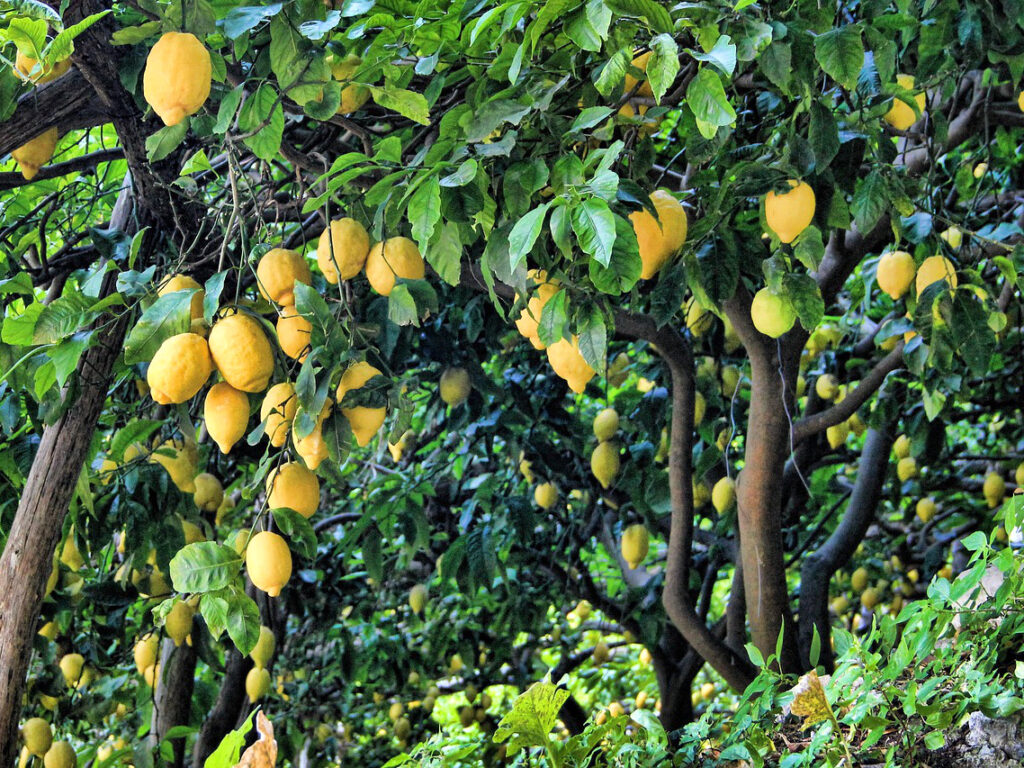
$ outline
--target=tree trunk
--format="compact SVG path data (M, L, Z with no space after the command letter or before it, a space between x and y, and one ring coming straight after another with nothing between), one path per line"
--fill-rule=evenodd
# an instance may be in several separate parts
M192 766L202 766L227 734L236 727L240 713L245 705L245 678L253 663L248 658L243 656L232 646L226 653L226 668L217 699L201 728L193 750Z
M151 733L150 737L154 747L167 738L168 732L174 727L188 724L191 706L197 657L196 652L192 646L185 643L176 648L171 639L165 639L162 644L160 676L155 693ZM179 738L172 741L174 757L173 766L180 768L184 765L185 747L185 738Z

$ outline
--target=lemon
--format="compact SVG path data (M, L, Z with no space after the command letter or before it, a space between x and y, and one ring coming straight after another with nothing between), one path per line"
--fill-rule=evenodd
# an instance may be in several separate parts
M196 489L193 496L194 502L198 509L205 512L216 512L223 500L224 495L223 488L219 480L214 475L205 472L198 475L193 479Z
M50 748L52 743L52 732L49 723L42 718L36 717L26 720L21 729L21 734L24 745L30 753L42 758Z
M756 329L761 333L772 338L777 338L790 330L796 322L796 310L788 296L782 292L766 287L759 290L753 298L751 305L751 318Z
M536 349L541 350L546 346L540 341L538 328L544 305L559 291L558 281L548 280L546 271L540 270L530 270L527 274L530 279L537 283L536 294L527 301L527 306L522 311L515 324L520 334L529 340Z
M165 618L165 628L169 637L173 640L175 646L181 646L191 632L195 609L185 601L179 600L174 605Z
M699 508L705 505L712 500L712 490L708 488L708 483L701 481L694 481L692 484L693 502L695 508Z
M165 404L183 403L195 396L208 380L213 370L213 364L207 340L198 334L190 333L183 333L171 337L163 341L149 364L147 375L147 379L153 399L158 403Z
M158 297L181 291L189 290L196 291L192 295L190 302L190 318L195 321L204 319L203 305L205 297L205 291L197 281L190 276L177 274L169 276L162 281L157 292Z
M897 463L897 476L901 482L905 482L917 476L918 472L917 464L915 459L910 457L900 459Z
M356 111L364 105L371 95L368 86L358 83L349 83L342 88L340 103L336 114L346 115ZM330 66L334 79L347 84L363 62L356 54L349 54L343 58L330 60Z
M251 704L254 704L266 695L271 689L271 679L269 671L262 667L254 666L247 674L245 682L245 689L248 697Z
M395 444L388 441L388 448L393 460L398 464L401 460L404 452L414 447L415 443L415 433L411 430L406 430Z
M984 479L983 488L983 494L989 508L996 508L1001 504L1005 496L1006 484L1001 475L995 472L989 472Z
M703 420L706 412L706 400L703 395L703 394L698 391L694 393L694 425L699 426Z
M1019 93L1017 102L1020 110L1024 113L1024 89Z
M621 551L623 558L632 569L637 568L647 556L649 549L649 533L644 525L638 523L629 526L623 531L621 541Z
M291 553L284 539L276 533L263 531L256 534L249 540L245 555L249 577L254 585L272 597L277 597L290 578L292 567Z
M577 393L582 393L590 380L596 373L586 361L579 349L577 336L573 336L571 341L564 338L560 339L545 350L550 364L555 373L567 382L571 390Z
M913 125L919 119L913 108L898 98L894 98L892 105L882 118L898 131L905 131ZM897 74L897 83L904 90L912 91L915 84L915 77L905 74ZM913 97L919 111L923 114L926 103L926 94L917 92Z
M782 243L790 243L810 225L815 214L816 200L813 189L807 183L789 179L790 191L780 195L773 190L768 192L765 198L765 218L767 225L778 237Z
M164 467L176 487L183 492L191 494L195 492L194 478L196 474L196 466L198 462L198 452L195 442L171 439L165 441L150 455L148 460L152 463L157 463ZM162 455L168 452L172 455Z
M925 497L918 501L915 509L917 517L924 523L930 522L934 517L938 508L936 502L930 497Z
M534 500L537 505L545 510L549 510L557 503L558 495L558 488L551 482L538 485L534 491Z
M691 298L686 305L686 327L695 338L699 338L708 332L713 327L714 315L702 306L695 298Z
M369 251L366 261L366 275L372 288L381 295L388 296L393 289L397 278L408 279L422 279L425 275L425 263L415 243L408 238L399 236L390 238L384 242L375 244Z
M606 663L610 658L610 650L604 640L597 642L592 653L592 657L595 664L600 665Z
M210 54L203 44L191 33L168 32L164 33L148 54L143 77L143 90L145 99L167 126L177 125L186 117L199 111L209 96L212 79L212 66Z
M64 540L60 556L60 561L73 571L77 571L85 565L85 561L77 547L74 532L74 525L69 530L68 534Z
M854 591L859 593L864 591L867 586L869 575L865 567L860 567L854 571L851 577L851 586Z
M11 156L16 162L25 180L31 180L37 175L40 168L48 163L52 157L58 141L57 127L53 127L17 148L11 151Z
M926 259L917 270L915 287L918 297L933 283L944 280L948 283L950 288L956 288L958 284L955 267L949 260L939 254Z
M1015 471L1015 482L1018 487L1024 488L1024 462L1021 462L1017 467Z
M617 431L619 426L619 416L617 412L614 408L605 408L597 414L593 422L593 433L600 443L611 439Z
M723 513L729 510L734 506L736 498L735 481L731 478L726 476L718 480L712 488L711 497L712 504L716 511Z
M902 434L894 441L893 448L893 452L897 459L905 458L910 456L911 448L911 440L907 435Z
M629 93L636 87L635 95L640 97L653 98L654 95L652 87L648 80L644 79L639 80L627 71L625 76L624 93ZM650 50L634 58L631 62L631 66L646 73L648 61L651 55Z
M408 738L411 733L411 724L408 718L404 717L400 717L395 721L394 730L396 738L402 741Z
M878 603L880 599L879 591L876 588L872 587L864 590L860 596L861 604L865 609L870 610L874 608Z
M624 353L619 353L608 367L607 379L610 386L617 387L621 386L625 381L628 375L629 357Z
M279 343L282 349L288 357L303 362L307 356L311 341L312 323L303 316L299 314L294 305L288 305L283 307L278 317L276 328Z
M65 655L60 659L59 664L60 669L67 685L73 688L77 687L81 680L85 661L83 655L76 653L70 653Z
M207 431L222 453L227 454L238 441L245 435L248 424L250 405L247 395L225 382L219 382L209 389L204 402L204 418Z
M386 409L382 407L377 408L362 406L342 407L341 412L348 420L359 447L366 446L382 426L386 416ZM363 360L350 365L341 378L336 393L337 400L340 404L347 393L362 388L372 377L382 375L381 371Z
M218 320L210 331L209 340L209 350L214 364L226 382L240 391L255 393L266 389L274 367L273 351L260 323L249 315L237 313Z
M329 228L325 228L318 241L317 254L317 263L327 282L337 284L340 280L350 280L360 273L366 261L370 247L369 236L365 228L356 220L347 217L331 221Z
M320 499L320 484L315 474L299 462L287 462L272 471L268 476L266 482L267 502L270 509L288 508L293 510L307 519L313 516L318 508Z
M52 81L69 71L71 64L70 57L46 66L44 63L41 67L39 61L18 51L16 55L15 66L16 74L24 80L39 86Z
M658 215L657 219L646 209L632 212L629 216L637 238L642 266L641 279L650 279L682 248L686 240L688 225L686 214L681 204L666 190L656 190L650 194L650 199Z
M295 282L311 285L311 274L309 266L303 257L295 251L282 248L273 248L263 255L258 263L256 272L258 287L261 295L269 301L282 305L291 305L295 303L294 290Z
M839 392L839 386L834 376L826 373L818 377L815 382L815 391L818 397L826 401L831 401L835 399Z
M850 430L848 423L844 421L838 424L831 426L826 429L826 435L828 443L833 450L837 449L844 444L849 436Z
M159 638L154 634L149 634L136 642L133 652L134 660L140 675L149 667L156 663L159 649Z
M893 300L897 300L905 294L914 280L916 273L916 266L912 257L908 252L899 250L886 253L879 260L876 273L876 279L880 289L890 296Z
M261 668L265 668L273 656L276 648L276 639L272 631L269 627L261 625L257 642L249 654L255 665Z
M615 442L607 441L599 444L594 450L591 456L591 468L594 475L598 480L603 488L607 489L612 484L620 469L619 447Z
M57 624L53 621L48 621L42 626L38 632L38 634L52 641L55 641L59 631Z
M428 596L428 589L422 584L415 584L410 591L408 599L409 604L414 613L418 615L422 612L426 604Z
M952 250L957 250L961 247L963 239L963 233L961 229L955 226L951 226L939 234L940 238L947 243Z
M44 757L44 764L45 768L75 768L77 761L76 753L69 743L65 741L58 741L53 743L47 752Z
M472 388L469 372L465 368L457 367L449 367L442 373L439 386L440 396L443 402L454 408L460 405L468 399Z
M146 668L142 674L144 680L147 686L154 688L156 684L160 679L161 664L157 663Z
M315 471L322 462L328 455L327 445L322 434L323 424L326 418L330 415L333 404L332 400L327 398L322 408L313 431L304 437L298 438L297 433L292 431L293 443L298 453L308 468Z
M280 447L285 444L297 409L298 402L292 382L281 382L270 387L262 403L260 414L261 421L265 423L265 433L273 446Z

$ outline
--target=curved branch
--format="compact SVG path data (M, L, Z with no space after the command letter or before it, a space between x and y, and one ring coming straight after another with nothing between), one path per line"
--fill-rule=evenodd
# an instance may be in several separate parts
M27 180L18 172L6 172L0 173L0 189L10 189L23 186L43 180L59 177L71 173L91 169L102 163L124 158L124 154L122 148L112 148L94 152L63 162L43 167L31 181Z

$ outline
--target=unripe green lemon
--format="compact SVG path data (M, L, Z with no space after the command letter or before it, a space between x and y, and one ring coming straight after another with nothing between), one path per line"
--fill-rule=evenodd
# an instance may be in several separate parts
M751 304L751 319L756 329L761 333L772 338L777 338L790 330L796 322L796 311L788 296L765 286L755 294Z

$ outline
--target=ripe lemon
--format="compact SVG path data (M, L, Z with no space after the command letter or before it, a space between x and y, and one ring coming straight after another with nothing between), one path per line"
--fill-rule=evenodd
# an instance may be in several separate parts
M983 494L989 507L994 509L1001 504L1005 496L1006 486L1005 481L1000 474L993 472L989 472L984 479L983 488Z
M73 571L77 571L85 565L85 561L77 547L74 531L74 525L69 530L67 537L64 540L60 556L60 561Z
M397 278L410 279L422 279L425 275L425 263L415 243L409 238L399 236L390 238L384 242L375 244L369 251L366 262L366 275L372 288L381 295L388 296L394 287Z
M854 571L851 577L851 586L853 590L859 593L864 591L868 583L869 575L865 567L860 567Z
M880 599L879 591L876 588L872 587L864 590L861 594L861 604L865 609L870 610L874 608L878 603Z
M284 539L276 533L263 531L256 534L249 540L245 555L246 564L249 577L254 585L272 597L277 597L290 578L292 568L292 560L290 551Z
M168 338L161 344L150 363L147 373L147 380L153 400L162 404L184 403L196 395L209 378L214 366L207 340L198 334L190 333L182 333Z
M155 687L156 682L160 681L161 665L158 663L148 667L144 670L142 675L145 682L150 688Z
M388 441L388 450L392 457L393 461L397 463L401 462L404 452L415 446L415 433L411 430L406 430L395 444Z
M333 404L331 399L327 398L318 416L316 424L312 432L302 438L298 438L296 432L292 431L293 443L298 453L308 468L315 471L322 462L328 455L327 445L322 434L323 422L330 414Z
M216 512L223 500L224 495L223 488L219 480L212 474L205 472L199 474L194 478L195 490L193 497L196 507L202 511L209 512Z
M916 272L916 266L912 256L908 252L896 250L886 253L879 260L876 273L876 279L880 289L890 296L893 300L897 300L905 294L914 280Z
M12 157L16 161L20 171L26 180L32 180L37 174L41 167L47 164L53 156L58 140L57 128L53 127L10 152Z
M38 632L38 634L52 641L55 641L59 631L57 624L53 621L48 621L42 626Z
M917 476L918 472L917 464L915 459L911 457L901 458L897 463L897 474L898 478L901 482L905 482Z
M958 284L955 267L949 260L939 254L928 258L921 264L917 271L915 285L917 295L919 296L933 283L944 280L948 283L950 288L956 288Z
M382 426L386 416L386 409L382 407L376 408L361 406L341 408L343 415L348 419L353 433L359 446L366 446ZM381 371L363 360L351 365L342 376L336 394L337 401L341 403L346 393L360 389L374 376L382 375Z
M195 485L194 481L198 460L198 451L194 442L178 440L166 440L150 455L148 461L152 463L157 463L164 467L176 487L183 492L191 494L195 492ZM172 455L162 455L168 452Z
M212 79L212 65L209 52L195 36L189 33L168 32L164 33L148 54L143 77L143 90L145 99L167 126L177 125L186 117L199 111L209 96Z
M311 274L309 266L303 257L295 251L281 248L274 248L267 252L260 260L257 267L257 280L260 293L265 298L280 305L291 305L295 304L294 289L295 282L311 285Z
M266 389L274 367L273 352L270 343L259 322L250 316L238 313L224 317L215 323L209 334L209 350L214 364L226 382L242 392L260 392Z
M924 523L930 522L934 518L938 508L936 502L930 497L926 497L921 499L917 502L915 511L918 518Z
M699 338L709 331L713 326L715 316L699 303L696 299L691 297L685 306L686 308L686 327L695 338Z
M267 501L270 509L290 508L308 520L317 510L320 499L320 484L315 474L299 462L287 462L272 471L268 476L266 482Z
M207 431L222 453L227 454L232 448L245 434L247 429L250 409L249 399L245 393L236 389L226 382L219 382L209 389L204 402L204 417Z
M611 655L610 650L603 639L596 644L593 650L592 657L595 664L599 665L603 664L609 660Z
M69 71L71 64L70 57L57 62L49 66L44 65L40 67L39 61L18 51L15 62L15 72L21 79L39 86L52 81Z
M349 83L342 88L340 103L336 114L346 115L356 111L364 105L371 95L368 87L359 83ZM354 54L350 54L340 59L332 59L329 63L334 79L342 83L348 83L362 63L361 57Z
M426 604L428 597L428 589L422 584L415 584L410 591L408 600L411 608L416 615L421 614Z
M519 333L530 341L536 349L543 350L545 345L538 338L538 328L543 308L546 304L559 290L559 285L556 281L547 279L547 273L542 270L529 270L528 277L537 283L536 294L527 301L527 306L523 309L515 323Z
M53 743L44 756L44 764L45 768L75 768L77 761L76 753L69 743L65 741L58 741Z
M652 87L648 80L644 79L639 80L627 71L625 78L624 93L629 93L639 83L635 95L641 97L653 98L654 95ZM634 58L631 63L631 66L646 73L648 61L651 55L650 50Z
M596 373L587 362L579 350L578 337L574 336L571 341L563 338L547 348L546 353L550 364L555 373L567 382L571 390L581 394L590 380Z
M181 518L182 530L186 544L198 543L206 540L204 533L201 527L194 522ZM218 504L218 511L223 503L223 499L220 506Z
M38 757L43 757L51 747L52 741L52 732L49 723L44 718L35 717L27 720L21 728L21 735L25 746L30 753Z
M815 382L815 391L818 397L823 400L830 401L834 400L837 396L839 392L839 386L834 376L826 373L818 377Z
M264 668L266 667L273 655L276 647L276 639L272 631L269 627L261 625L258 640L249 654L254 663L257 667Z
M597 414L593 422L593 433L600 443L611 439L617 431L619 426L619 416L617 412L614 408L605 408Z
M253 666L246 675L245 688L248 697L251 704L254 704L269 692L271 688L271 679L269 671L262 667Z
M723 513L729 510L734 506L736 498L735 481L730 477L725 476L718 480L712 488L711 497L712 504L716 511Z
M902 434L894 441L893 448L893 452L897 459L905 458L910 456L911 448L911 440L907 435Z
M347 217L331 221L329 228L325 228L318 241L317 254L317 263L327 282L337 284L340 280L350 280L360 273L366 261L370 247L369 236L365 228L357 221Z
M790 330L796 322L796 311L792 303L787 295L766 287L759 290L753 298L751 305L751 319L756 329L761 333L771 338L777 338Z
M963 232L957 226L951 226L939 234L940 238L949 245L952 250L957 250L961 247L963 239Z
M810 225L815 214L816 200L813 189L807 183L789 179L790 190L783 194L776 194L774 190L768 192L765 198L765 219L768 226L779 238L782 243L790 243Z
M535 503L544 510L549 510L557 503L558 495L558 488L551 482L538 485L535 489L534 494Z
M297 409L298 402L292 382L281 382L270 387L262 403L260 414L261 421L265 423L265 433L273 446L280 447L284 445Z
M706 400L703 395L703 394L697 391L694 396L694 425L699 426L703 420L706 412Z
M279 344L287 356L301 362L305 360L310 346L312 327L312 323L304 317L298 313L294 305L288 305L283 307L278 317L276 328Z
M77 687L82 677L82 673L85 661L83 655L76 653L70 653L63 656L59 662L59 666L67 685L73 688Z
M623 558L632 569L637 568L647 556L649 549L649 533L644 525L638 523L629 526L623 531L621 541L621 551Z
M913 125L919 119L913 108L898 98L894 98L892 105L882 118L898 131L905 131ZM914 88L915 80L913 76L905 74L897 74L897 83L902 89L910 91ZM918 93L913 96L919 112L923 114L926 103L926 94Z
M620 469L619 447L615 442L608 441L599 443L592 453L591 458L591 468L594 475L598 480L603 488L607 489L612 484Z
M156 663L159 649L159 639L156 634L149 634L136 642L133 652L134 660L138 671L141 674L149 667Z
M411 733L412 728L409 719L405 717L400 717L395 721L394 728L395 737L400 741L405 741Z
M205 291L197 281L190 276L177 274L166 277L161 283L157 293L158 297L184 290L194 290L190 303L190 316L194 321L202 320L204 316L203 305L205 297Z
M1024 89L1019 93L1017 102L1020 110L1024 113Z
M165 619L165 628L169 637L173 640L175 646L180 647L189 635L191 631L195 609L185 601L179 600L171 609Z
M686 239L688 225L685 211L680 203L671 194L664 190L656 190L649 195L658 215L657 219L646 209L634 212L629 215L637 238L642 266L641 279L651 279L683 246Z
M442 374L439 385L440 396L443 402L452 407L457 407L467 400L472 389L469 372L465 368L457 367L448 367Z

